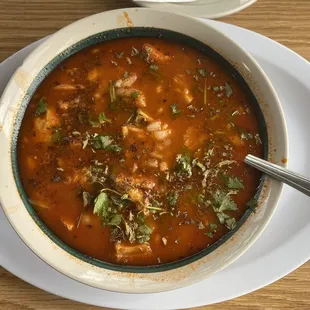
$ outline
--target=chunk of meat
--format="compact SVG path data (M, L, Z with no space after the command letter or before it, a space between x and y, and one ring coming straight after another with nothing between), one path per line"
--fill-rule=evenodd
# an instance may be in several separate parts
M66 181L67 184L81 185L85 187L88 186L89 182L89 178L87 175L85 170L83 169L75 169L71 174L67 176Z
M139 107L146 107L146 100L144 94L140 91L133 88L117 88L116 92L116 96L118 96L128 100L129 99L135 104Z
M192 94L189 89L189 86L186 80L186 76L182 74L179 74L173 77L173 84L174 90L182 94L183 97L186 102L188 103L192 102L192 101L194 98Z
M27 159L27 167L31 170L35 170L37 167L37 163L36 158L28 156Z
M188 127L184 135L184 145L189 149L193 151L194 151L203 146L204 143L207 139L207 135L197 128L193 127Z
M137 138L142 139L146 138L147 137L147 133L142 129L132 125L124 125L126 126L122 126L122 133L124 138L126 138L130 133L135 135Z
M156 184L155 180L149 177L141 176L127 176L121 173L116 177L115 181L116 185L120 190L124 190L126 191L132 188L140 188L146 190L153 190L156 185Z
M66 111L67 110L70 108L73 108L79 105L80 103L80 97L76 97L75 99L68 101L60 100L59 99L58 104L60 108L61 109Z
M55 85L54 90L69 91L73 91L78 89L82 89L86 88L82 85L78 84L74 85L66 84L60 84L56 86Z
M148 244L134 245L136 246L130 245L126 245L121 243L117 243L115 246L116 256L116 260L121 263L128 263L136 261L138 259L149 257L152 255L152 251L149 245Z
M118 88L126 88L130 87L134 84L137 79L137 77L136 73L130 73L128 77L126 78L118 79L120 80L115 81L114 86Z
M100 73L99 68L96 67L93 69L89 72L88 71L87 77L89 81L94 82L98 81L100 77Z
M232 135L234 136L229 136L229 140L236 146L238 147L242 147L244 144L244 143L238 135Z
M132 201L138 204L138 206L143 207L146 202L147 198L146 191L149 191L153 189L156 185L156 184L155 180L151 179L150 177L138 176L127 176L121 173L115 178L115 182L117 190L123 193L127 193Z
M36 117L34 120L35 135L34 140L37 142L42 142L46 143L51 141L51 140L53 129L51 128L59 126L60 121L56 114L55 110L51 108L48 108L48 109L44 116Z
M154 63L154 62L158 63L162 63L164 64L170 61L171 59L171 57L166 55L157 49L153 46L149 44L144 44L142 48L143 55L145 56L147 62L150 63Z

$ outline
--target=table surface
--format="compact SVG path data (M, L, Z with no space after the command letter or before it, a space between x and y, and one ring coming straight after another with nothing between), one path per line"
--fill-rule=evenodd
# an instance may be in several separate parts
M27 45L53 32L72 22L89 15L107 10L133 6L129 0L48 0L0 0L0 62ZM250 29L273 39L285 45L310 61L310 0L258 0L254 5L239 13L219 20ZM217 309L226 310L239 309L310 309L310 261L291 274L269 286L242 297L213 306L198 308L201 309ZM85 309L90 310L98 308L81 304L58 297L38 289L19 279L0 267L0 309L13 310L48 309L59 309L76 310Z

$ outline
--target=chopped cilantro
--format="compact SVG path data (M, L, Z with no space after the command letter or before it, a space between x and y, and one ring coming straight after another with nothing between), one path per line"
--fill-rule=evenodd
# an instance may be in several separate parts
M213 196L213 208L218 218L220 223L223 224L230 225L231 223L227 224L227 220L231 219L233 217L223 212L226 211L237 211L238 209L236 203L232 200L230 196L231 194L235 194L237 192L230 192L226 193L222 191L217 191Z
M105 112L100 112L102 113L99 113L98 119L100 124L102 124L106 122L110 122L110 121L106 116L104 113Z
M45 97L43 97L38 101L36 110L34 114L35 116L39 116L46 113L47 111L47 101Z
M181 176L186 175L187 177L191 177L192 175L192 170L190 162L190 157L187 155L183 154L179 154L176 156L176 160L178 165L178 176Z
M243 189L244 187L244 186L242 182L239 178L235 177L237 178L229 178L227 184L228 188L233 189Z
M95 149L102 149L116 152L117 153L121 152L121 147L116 144L112 143L114 142L113 138L109 136L98 135L94 137L93 137L90 142L91 142L91 146Z
M61 130L59 129L55 129L51 137L52 144L53 143L55 144L60 142L63 137L63 134Z
M122 217L120 214L114 214L116 215L112 215L108 222L107 221L106 225L113 226L118 226L116 227L120 226L121 223L123 218Z
M159 68L158 65L152 64L149 66L151 70L156 71L158 71Z
M176 192L172 192L168 194L167 198L169 205L174 206L178 205L177 204L179 195L178 192L174 191Z
M211 223L209 225L210 229L212 232L216 231L217 227L217 224Z
M110 79L109 83L109 87L110 101L112 103L116 101L116 93L114 84Z
M110 200L108 194L104 192L102 192L95 198L94 205L93 213L97 215L104 221L105 221L109 214L110 202Z
M198 69L198 73L203 77L206 77L207 76L207 72L206 69Z
M216 191L213 197L214 206L217 212L230 211L234 211L238 210L236 203L231 199L230 194L233 192L226 193L222 191Z
M213 238L214 236L215 235L211 232L206 232L203 234L209 237L209 238Z
M199 222L198 227L199 230L205 229L205 225L201 222Z
M253 138L253 135L251 133L243 132L241 135L241 139L244 140L249 140Z
M131 97L134 99L137 99L140 95L141 94L137 91L135 91L131 93Z
M227 98L231 97L233 93L231 86L226 82L225 83L225 90Z
M117 58L120 59L123 57L124 52L117 52L116 55Z
M258 203L257 199L253 197L253 198L248 201L246 205L248 207L253 210L255 209Z
M89 122L93 127L98 127L103 124L107 122L111 122L102 111L101 113L99 113L98 117L98 121L94 121L90 119Z
M192 162L193 167L197 166L198 167L204 172L206 169L206 168L196 157Z
M225 225L229 230L233 230L236 226L236 222L235 218L230 218L226 220Z
M137 238L139 241L139 243L144 243L150 240L150 236L153 231L154 230L145 224L143 224L139 226L137 230Z
M89 192L85 192L85 190L82 194L83 200L83 205L84 207L88 206L91 202L91 196Z
M179 109L177 104L172 104L170 107L171 111L173 116L175 117L181 113L182 111Z

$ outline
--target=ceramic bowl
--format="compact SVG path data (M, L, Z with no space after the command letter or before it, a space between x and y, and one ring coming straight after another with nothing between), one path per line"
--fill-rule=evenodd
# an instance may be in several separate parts
M225 236L219 242L189 258L170 264L166 264L155 267L124 267L99 261L77 252L58 239L40 220L28 202L19 179L16 158L16 145L19 127L29 100L41 81L65 58L90 45L114 38L138 35L162 35L166 37L182 38L193 44L207 46L207 50L235 68L236 74L252 94L262 119L265 138L265 154L268 159L283 166L282 159L288 156L287 136L285 123L279 100L268 78L253 58L243 49L222 33L196 19L181 15L146 9L124 9L102 13L85 18L66 27L51 36L29 55L10 80L1 99L0 106L0 187L1 205L9 221L17 233L33 252L53 268L67 276L91 286L112 291L135 293L145 293L165 291L192 284L205 278L224 268L247 250L263 231L273 214L282 189L282 183L266 178L263 179L258 193L259 205L254 213L249 210L237 225L236 229Z

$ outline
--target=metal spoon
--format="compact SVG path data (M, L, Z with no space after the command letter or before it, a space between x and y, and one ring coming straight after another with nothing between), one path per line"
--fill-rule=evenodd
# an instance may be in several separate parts
M271 177L291 186L292 187L309 196L310 196L310 179L307 178L301 175L284 168L252 155L247 155L243 162L263 172Z

